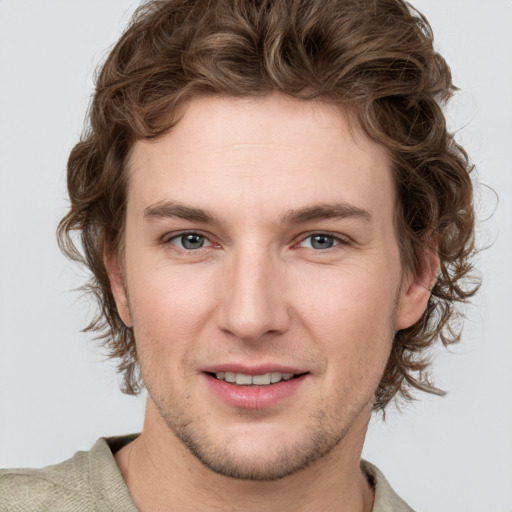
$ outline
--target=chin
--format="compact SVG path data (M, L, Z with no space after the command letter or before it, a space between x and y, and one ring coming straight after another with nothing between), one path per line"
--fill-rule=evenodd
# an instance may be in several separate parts
M183 420L183 416L174 414L170 415L163 414L162 418L179 442L198 460L208 469L219 475L238 480L255 481L275 481L295 474L307 468L316 461L328 455L344 438L348 429L331 429L321 420L326 418L317 418L301 431L290 433L288 429L276 436L275 425L269 426L270 432L255 427L255 433L250 433L251 428L244 428L244 432L239 432L235 435L227 434L221 438L215 438L210 428L190 418Z
M280 447L271 453L261 451L260 453L248 452L248 450L238 450L232 446L217 447L200 442L193 437L183 437L179 439L195 457L208 469L220 475L239 480L262 481L275 481L292 475L305 469L317 460L323 457L333 449L341 440L342 436L336 440L328 442L324 439L311 437L306 444L296 443L286 447Z

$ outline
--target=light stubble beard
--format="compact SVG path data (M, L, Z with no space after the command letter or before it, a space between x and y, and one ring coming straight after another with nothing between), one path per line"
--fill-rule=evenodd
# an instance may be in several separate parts
M332 410L325 406L316 410L310 417L302 437L289 446L282 446L274 453L272 458L267 457L265 461L259 459L260 464L244 458L243 454L230 450L228 445L221 445L209 436L205 419L191 415L192 408L186 407L187 401L174 400L166 395L163 390L153 389L145 384L149 396L164 422L171 432L188 451L208 469L220 475L239 480L260 481L275 481L295 474L307 468L333 451L345 438L358 419L368 411L368 420L375 397L375 393L386 366L384 363L378 380L375 384L374 391L366 400L362 400L354 410L346 410L341 403ZM394 326L399 303L397 292L389 325L391 330L387 335L393 340L395 335ZM139 361L142 380L146 383L145 375L151 375L151 364L144 368L145 357L140 357ZM362 435L361 446L364 439L368 422L366 421ZM367 364L372 364L370 356ZM323 401L319 396L319 404Z
M243 455L229 449L229 446L220 445L211 439L199 420L189 416L182 410L174 408L172 412L164 409L151 397L166 425L187 450L207 468L220 475L240 480L261 481L275 481L297 473L308 467L313 463L325 456L341 443L352 425L336 430L327 426L341 424L333 418L328 418L329 412L317 410L301 439L288 446L281 446L271 458L267 457L258 464L254 461L244 459ZM369 405L365 403L360 412Z

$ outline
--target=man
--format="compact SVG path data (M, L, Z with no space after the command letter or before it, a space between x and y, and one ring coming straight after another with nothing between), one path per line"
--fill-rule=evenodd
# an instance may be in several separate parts
M13 470L0 473L0 503L5 510L335 510L358 511L410 510L375 467L359 460L371 411L382 411L396 394L410 399L411 388L440 393L426 378L426 351L439 336L447 344L459 338L450 323L455 303L466 300L474 291L460 286L471 267L473 248L472 188L466 155L447 132L439 103L448 99L453 89L447 64L434 52L428 24L398 0L318 2L301 0L195 2L170 0L143 5L107 60L100 73L90 115L90 127L70 155L67 178L72 208L59 227L62 246L70 257L83 261L93 273L91 289L99 300L101 314L90 327L103 336L112 356L120 358L126 392L149 391L144 428L140 435L99 441L90 452L77 454L71 461L41 470ZM73 248L71 232L79 230L84 257Z

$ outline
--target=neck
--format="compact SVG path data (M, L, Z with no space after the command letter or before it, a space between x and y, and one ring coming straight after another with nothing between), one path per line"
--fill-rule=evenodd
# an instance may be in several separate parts
M281 512L286 509L301 512L333 509L333 503L340 512L371 512L373 502L373 491L360 467L360 457L367 425L367 417L362 425L354 424L342 441L329 453L306 468L290 476L272 481L260 481L238 480L220 475L207 468L193 456L162 420L152 403L149 399L143 431L138 438L115 454L115 458L139 512L155 510L167 511L178 510L185 512L200 510L206 512L225 510L228 502L231 509L247 512L265 510L269 512Z

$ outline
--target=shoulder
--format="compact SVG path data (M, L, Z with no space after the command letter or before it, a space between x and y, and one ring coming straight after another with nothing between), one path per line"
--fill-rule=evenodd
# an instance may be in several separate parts
M136 510L112 455L110 440L100 438L90 451L78 452L70 459L58 464L39 469L10 469L0 470L0 512L28 512L46 510L51 510L56 512L100 510ZM116 438L113 443L119 442Z
M38 510L73 510L73 505L78 500L87 502L88 492L87 479L83 465L83 452L79 452L71 459L59 464L39 469L14 469L0 470L0 510L8 512L22 511L26 512Z
M361 463L361 467L371 485L374 487L375 492L374 505L371 512L414 512L412 508L400 498L392 488L382 473L377 467L366 461L362 460Z

